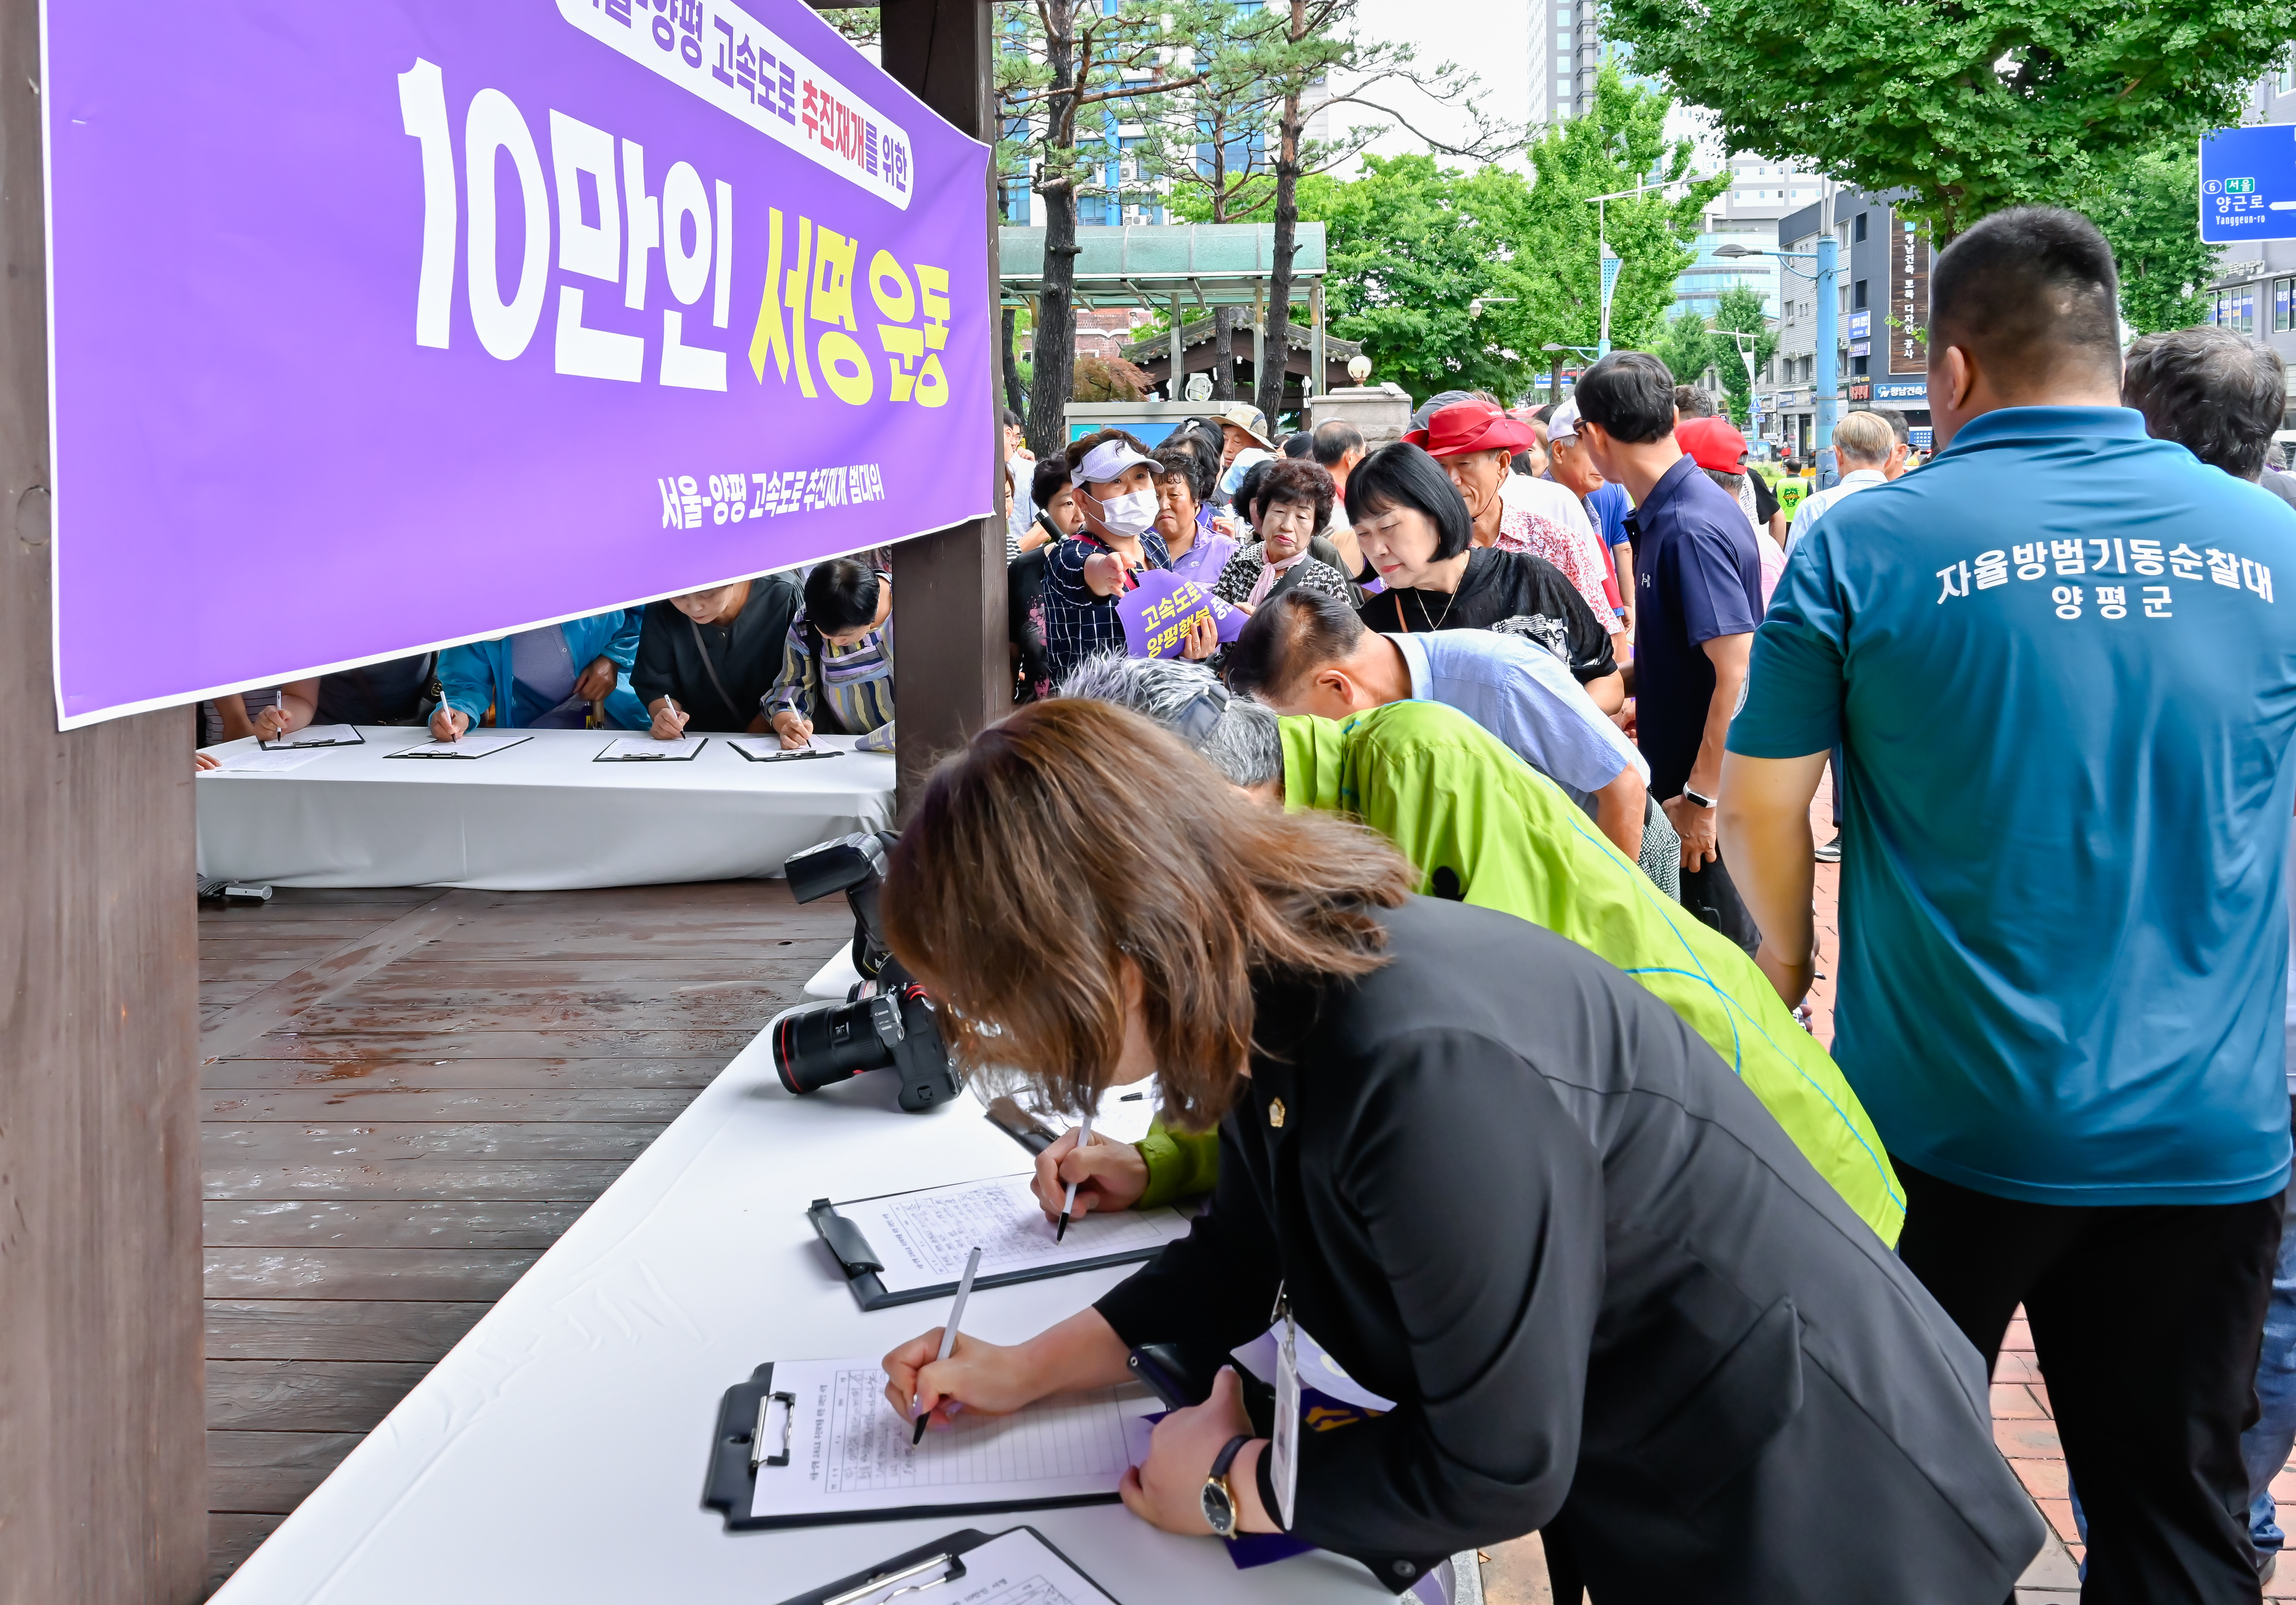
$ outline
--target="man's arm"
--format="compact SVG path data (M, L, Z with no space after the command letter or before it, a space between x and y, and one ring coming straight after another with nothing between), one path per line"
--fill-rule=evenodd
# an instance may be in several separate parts
M1609 783L1594 792L1598 829L1631 861L1639 858L1646 808L1647 787L1634 766L1628 765Z
M1687 789L1710 798L1718 796L1725 744L1746 677L1753 635L1749 632L1711 637L1701 644L1714 667L1715 680L1698 752L1686 782ZM1682 838L1682 867L1686 871L1698 870L1718 856L1714 810L1693 805L1685 796L1667 798L1664 808Z
M1812 905L1814 863L1809 808L1828 754L1821 751L1797 757L1770 760L1732 752L1724 758L1717 831L1731 865L1733 880L1762 936L1756 962L1789 1006L1799 1004L1810 987L1816 958Z

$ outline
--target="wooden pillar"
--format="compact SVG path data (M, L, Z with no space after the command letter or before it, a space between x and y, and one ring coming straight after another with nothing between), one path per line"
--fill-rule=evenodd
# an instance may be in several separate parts
M1182 400L1185 382L1185 340L1182 330L1182 302L1180 295L1177 292L1172 295L1170 306L1169 358L1170 376L1167 388L1166 400L1175 402Z
M1308 381L1303 388L1303 400L1311 406L1315 397L1328 389L1326 372L1327 356L1324 288L1324 282L1320 277L1312 282L1309 292L1311 331L1310 368Z
M906 541L892 549L899 637L898 741L900 807L905 810L933 762L1010 708L1013 671L1008 655L1002 432L992 405L989 428L973 447L954 439L948 449L959 470L985 475L995 514ZM961 131L992 144L996 142L992 8L988 0L886 0L882 7L883 65L887 71ZM988 295L980 314L995 328L1000 303L994 161L986 180Z
M1252 394L1258 394L1263 380L1267 358L1266 340L1267 335L1266 291L1264 285L1255 285L1252 339L1253 366ZM1271 417L1267 422L1271 430L1275 427L1275 420ZM1280 359L1288 361L1288 354L1279 354Z
M207 1546L197 1036L193 727L189 710L153 713L62 734L55 726L49 610L53 553L48 437L40 25L37 0L0 1L0 1601L82 1605L189 1605L203 1594Z

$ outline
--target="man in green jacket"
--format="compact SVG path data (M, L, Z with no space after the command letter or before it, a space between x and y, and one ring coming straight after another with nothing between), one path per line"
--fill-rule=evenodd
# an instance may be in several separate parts
M1079 667L1062 692L1116 701L1177 729L1233 783L1289 808L1347 813L1389 837L1424 873L1423 892L1510 913L1570 938L1628 973L1673 1007L1732 1067L1814 1165L1886 1244L1894 1245L1903 1224L1904 1199L1874 1126L1826 1051L1795 1021L1751 958L1659 891L1556 786L1456 708L1427 701L1393 702L1338 723L1311 717L1282 717L1227 693L1197 665L1144 659L1101 659ZM1157 1126L1137 1148L1098 1142L1065 1165L1074 1143L1066 1136L1039 1157L1037 1189L1057 1212L1067 1181L1080 1180L1079 1209L1144 1207L1209 1188L1216 1173L1217 1135L1170 1132Z

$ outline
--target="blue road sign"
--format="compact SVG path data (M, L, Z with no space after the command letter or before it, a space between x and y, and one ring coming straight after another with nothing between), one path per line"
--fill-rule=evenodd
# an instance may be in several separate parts
M2269 124L2220 129L2202 137L2199 144L2200 176L2199 217L2201 238L2206 243L2228 243L2263 239L2296 239L2296 124Z

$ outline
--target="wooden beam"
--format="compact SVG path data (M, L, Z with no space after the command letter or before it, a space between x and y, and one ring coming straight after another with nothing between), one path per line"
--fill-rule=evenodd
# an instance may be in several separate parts
M0 1600L112 1605L186 1605L202 1595L207 1545L201 1290L193 731L188 710L144 715L62 734L55 728L50 608L52 576L40 26L38 0L0 0Z
M898 806L904 811L934 761L1011 708L1013 678L1008 638L1001 409L993 371L990 376L991 428L972 447L954 440L949 453L958 472L985 474L995 514L901 543L893 549L893 575L900 636L898 741ZM992 6L988 0L886 0L882 9L883 68L959 130L992 145L996 140ZM991 331L999 325L997 179L992 160L985 179L988 296L980 313Z

